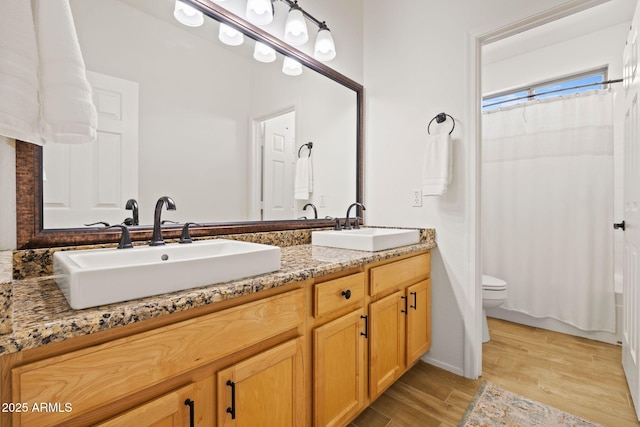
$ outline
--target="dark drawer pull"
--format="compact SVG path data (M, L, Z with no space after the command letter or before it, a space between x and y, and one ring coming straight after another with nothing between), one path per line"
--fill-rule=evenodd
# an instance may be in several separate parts
M347 291L342 291L341 295L344 296L345 299L348 300L351 298L351 291L349 290L345 290Z
M365 332L361 332L360 335L366 337L364 338L368 338L368 316L364 315L361 315L360 318L365 320Z
M226 409L227 413L231 414L231 419L234 420L236 415L235 400L235 382L228 380L226 383L226 385L231 387L231 406Z
M190 427L195 427L195 403L194 401L190 399L186 399L184 403L184 404L189 406L190 410Z

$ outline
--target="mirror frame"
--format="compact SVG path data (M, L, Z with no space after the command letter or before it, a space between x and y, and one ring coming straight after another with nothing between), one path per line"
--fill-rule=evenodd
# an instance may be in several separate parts
M103 228L43 229L43 222L42 147L37 145L21 141L16 141L16 227L17 249L24 249L84 245L96 245L120 241L120 231L116 229L107 230ZM292 57L308 68L313 70L355 92L357 105L356 146L356 201L363 202L363 186L364 169L363 164L364 132L364 89L362 85L300 51L290 46L281 40L240 18L209 0L183 0L212 18L238 29L252 39L261 41L286 56ZM206 223L190 229L192 236L196 237L231 234L282 231L289 230L332 227L335 221L330 219L304 220L293 219L277 221L253 221L214 223ZM149 225L129 227L132 241L150 240L153 226ZM163 226L163 237L170 239L180 237L182 224Z

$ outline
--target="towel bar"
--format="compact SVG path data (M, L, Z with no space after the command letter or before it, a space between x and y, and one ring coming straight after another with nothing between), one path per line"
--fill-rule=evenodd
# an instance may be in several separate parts
M450 136L451 134L455 128L455 122L454 118L450 115L443 112L438 114L434 117L431 120L428 125L428 134L430 134L430 126L431 124L435 119L438 124L442 123L447 120L445 118L450 117L452 121L452 128L450 132L449 133Z
M304 147L308 147L309 152L308 153L308 157L312 156L311 155L311 150L313 147L313 142L309 142L306 144L304 144L300 146L298 153L298 158L300 158L301 151Z

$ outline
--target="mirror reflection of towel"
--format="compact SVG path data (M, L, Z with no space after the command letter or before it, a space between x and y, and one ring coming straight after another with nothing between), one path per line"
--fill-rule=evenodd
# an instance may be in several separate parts
M62 0L41 0L33 2L22 0L3 0L0 5L0 134L41 145L45 142L77 143L94 141L96 137L97 114L91 97L91 89L85 75L85 67L76 34L68 1Z
M296 163L294 187L294 196L296 200L308 200L311 192L313 191L313 175L311 158L307 156L307 157L298 158Z
M452 143L449 134L427 135L426 148L422 176L422 190L423 196L436 195L442 195L446 193L448 185L452 180Z

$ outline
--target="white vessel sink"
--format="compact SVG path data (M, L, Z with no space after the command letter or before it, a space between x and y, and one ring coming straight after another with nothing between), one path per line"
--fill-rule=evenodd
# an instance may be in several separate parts
M279 247L253 243L221 239L215 239L184 244L170 244L163 246L142 246L129 249L106 249L54 252L54 278L72 308L79 309L220 283L275 271L280 269L281 252Z
M333 230L312 232L312 245L324 246L365 251L379 251L419 243L419 230L394 229L376 228L363 228L365 229L343 230Z

